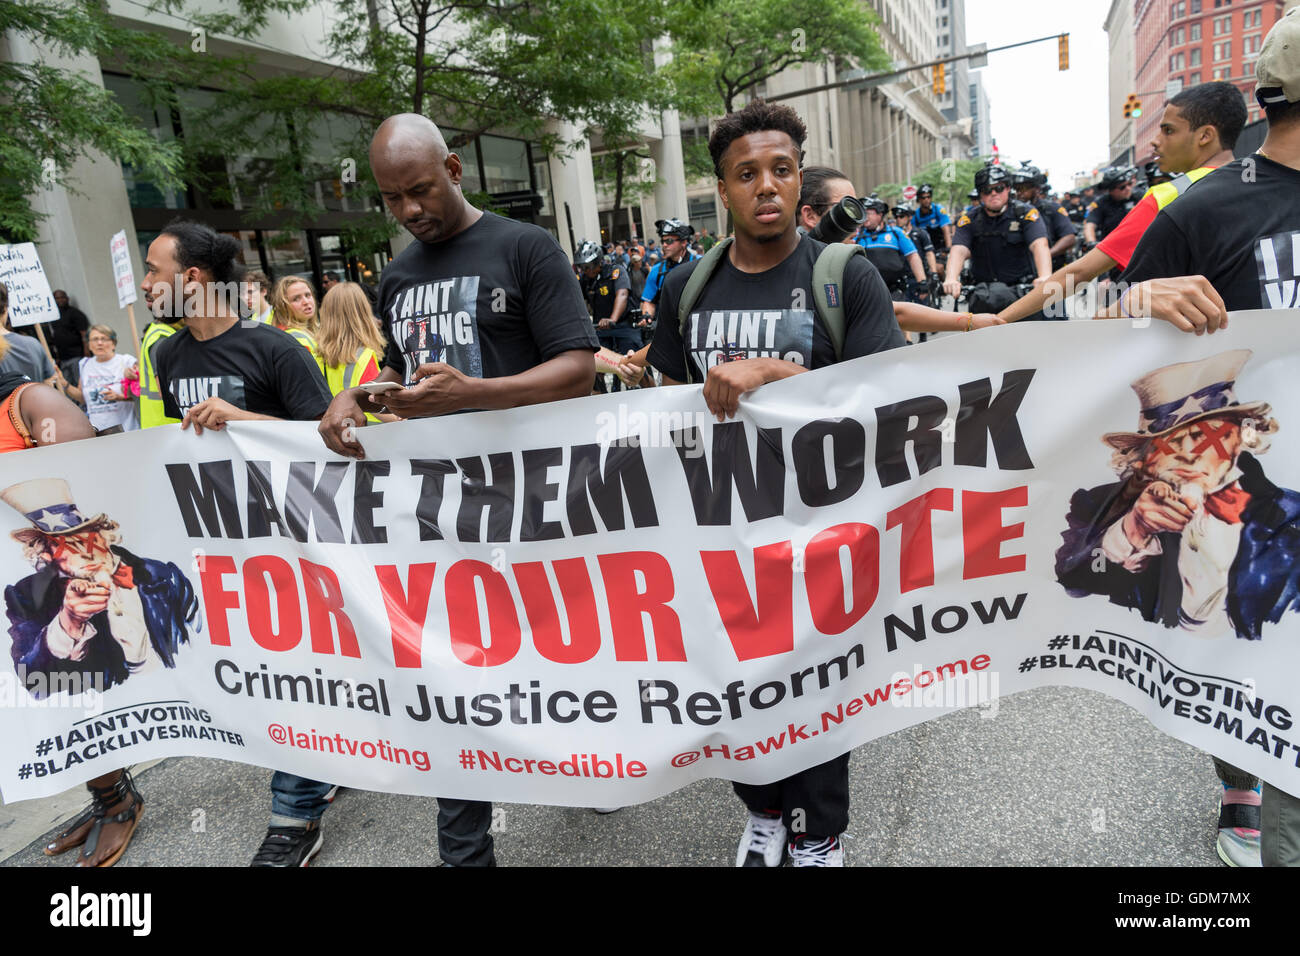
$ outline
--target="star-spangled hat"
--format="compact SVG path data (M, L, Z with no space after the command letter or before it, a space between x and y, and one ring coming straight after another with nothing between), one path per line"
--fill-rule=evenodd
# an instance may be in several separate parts
M1103 436L1103 441L1118 449L1125 451L1202 419L1220 417L1266 416L1271 409L1267 402L1240 403L1233 389L1238 375L1253 353L1249 348L1224 352L1199 361L1174 364L1154 370L1131 384L1141 404L1138 431L1110 433Z
M46 534L63 535L72 534L101 525L106 518L103 513L89 520L80 513L71 495L68 483L62 478L40 478L14 484L0 491L0 498L30 521L36 529Z

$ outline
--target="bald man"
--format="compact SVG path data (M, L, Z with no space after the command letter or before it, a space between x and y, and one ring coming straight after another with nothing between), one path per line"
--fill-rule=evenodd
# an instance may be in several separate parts
M468 410L512 408L589 395L596 341L577 279L556 240L543 229L476 209L461 194L462 164L432 121L418 114L397 114L382 122L369 147L372 172L388 209L416 240L384 268L379 285L379 313L390 341L378 382L392 382L404 387L383 393L377 403L360 387L339 393L318 428L329 449L360 460L365 455L358 429L366 424L365 412L391 411L404 418L427 417ZM439 799L438 848L447 865L494 865L489 802ZM488 527L486 541L509 541L509 528ZM424 447L411 449L415 458L429 453Z

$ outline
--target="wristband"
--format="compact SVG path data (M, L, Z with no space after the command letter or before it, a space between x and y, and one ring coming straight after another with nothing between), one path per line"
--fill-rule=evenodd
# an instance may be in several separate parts
M1122 316L1131 319L1137 318L1129 313L1126 306L1126 300L1128 296L1133 290L1134 286L1130 285L1121 295L1119 302L1120 311Z
M966 322L965 329L962 331L968 332L972 330L973 326L973 313L971 312L960 313L965 316Z

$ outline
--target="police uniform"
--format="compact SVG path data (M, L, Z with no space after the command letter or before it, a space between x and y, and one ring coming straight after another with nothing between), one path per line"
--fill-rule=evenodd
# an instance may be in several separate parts
M1074 237L1076 233L1067 211L1063 205L1053 203L1045 199L1040 199L1034 204L1039 212L1046 229L1049 248L1055 245L1058 240L1067 235ZM1068 251L1052 257L1052 268L1054 272L1066 263Z
M701 257L692 251L677 264L665 258L661 260L651 267L642 290L642 304L647 302L657 305L658 295L663 283L667 276L667 272L677 265L700 258Z
M583 290L591 306L593 324L611 317L619 290L628 290L629 298L631 285L627 270L619 261L603 261L599 273L591 279L583 278ZM617 324L610 328L596 330L599 344L621 354L642 348L640 337L629 323L630 308L625 308ZM598 388L603 387L603 375L598 379ZM620 384L616 378L614 385L616 391Z
M1096 237L1098 241L1106 237L1134 207L1137 202L1131 197L1125 200L1115 200L1107 193L1099 198L1089 205L1085 221L1094 223L1096 227Z
M929 214L923 213L920 208L914 211L912 218L913 226L925 229L931 237L932 243L936 248L943 248L943 226L951 224L951 220L940 204L932 203Z
M882 225L878 231L870 232L863 229L854 241L865 249L867 257L881 275L896 300L902 298L907 288L907 277L912 273L905 257L917 252L915 245L899 227L891 225Z
M991 217L981 206L968 215L964 214L958 221L952 245L963 245L970 250L973 277L976 283L1000 282L1011 285L1032 280L1038 273L1029 247L1034 240L1047 237L1047 230L1037 209L1029 204L1011 199L999 216Z

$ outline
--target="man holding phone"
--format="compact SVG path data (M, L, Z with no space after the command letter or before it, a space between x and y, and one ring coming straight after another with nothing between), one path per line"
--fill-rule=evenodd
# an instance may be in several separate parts
M397 114L382 122L369 147L372 172L388 209L417 241L401 252L383 272L379 288L379 315L390 337L383 370L374 382L338 393L318 428L327 447L341 455L361 459L366 455L355 430L365 424L365 413L389 410L403 418L429 417L467 410L503 409L585 396L590 392L596 340L572 266L554 239L541 228L481 211L465 200L461 188L462 165L432 121L418 114ZM494 865L490 802L439 799L438 834L440 856L447 865ZM398 386L375 396L385 382Z

